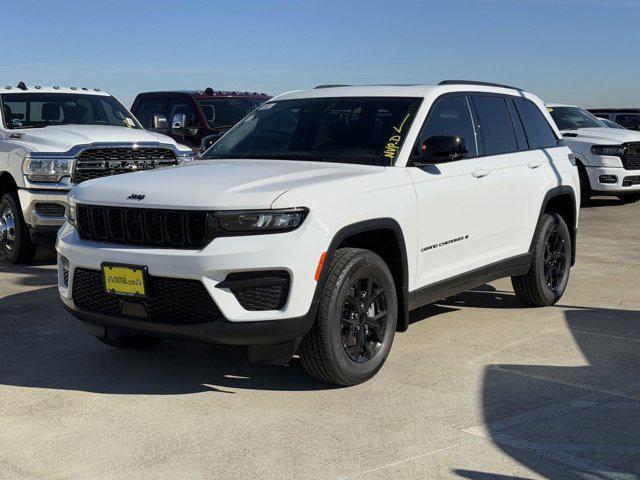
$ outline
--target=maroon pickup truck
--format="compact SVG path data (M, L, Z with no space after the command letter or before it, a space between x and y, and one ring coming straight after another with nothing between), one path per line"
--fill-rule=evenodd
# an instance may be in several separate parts
M195 150L207 148L240 120L263 103L273 97L264 93L214 90L209 87L201 91L165 91L140 93L135 99L131 111L146 129L171 136L180 143L190 146Z

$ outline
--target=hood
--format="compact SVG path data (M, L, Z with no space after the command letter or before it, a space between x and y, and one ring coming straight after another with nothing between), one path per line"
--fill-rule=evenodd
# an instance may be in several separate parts
M640 142L640 132L631 130L627 130L607 128L583 128L575 130L562 130L564 140L570 142L581 142L593 144L622 144L628 142ZM577 134L577 136L571 136Z
M351 177L371 175L382 172L384 167L301 161L261 160L205 160L163 169L132 173L86 181L76 186L69 195L76 202L117 206L186 209L236 209L269 208L278 197L287 191L322 182L329 182ZM142 201L126 199L133 194L145 195Z
M14 143L20 143L32 151L45 152L66 152L76 145L83 145L95 143L131 143L154 142L177 145L173 139L167 136L145 130L106 125L62 125L58 126L49 126L41 128L26 129L18 130L24 135ZM8 134L17 132L12 131Z

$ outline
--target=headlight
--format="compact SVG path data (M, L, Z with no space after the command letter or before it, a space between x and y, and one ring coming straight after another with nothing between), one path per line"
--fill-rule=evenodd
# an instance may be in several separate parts
M215 213L219 225L221 229L227 232L242 233L269 233L284 232L294 230L302 224L308 213L308 208L292 208L294 209L277 210L235 211L220 211Z
M28 153L23 162L23 172L32 182L50 182L57 183L65 176L70 176L72 172L73 160L67 159L45 158L37 157L33 158Z
M74 202L69 201L65 212L65 216L68 223L75 227L77 226L76 206Z
M618 145L595 145L591 147L591 153L595 155L604 156L613 156L622 157L625 151L625 147Z
M188 152L180 152L177 157L177 159L180 164L188 162L191 162L195 160L195 154L192 150Z

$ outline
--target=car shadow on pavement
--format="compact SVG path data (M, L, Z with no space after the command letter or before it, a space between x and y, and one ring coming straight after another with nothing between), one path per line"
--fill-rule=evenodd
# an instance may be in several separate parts
M483 426L470 429L471 433L490 439L496 446L523 465L538 474L550 479L640 479L640 311L560 305L564 310L565 322L571 337L557 330L542 332L530 340L537 343L529 355L535 355L546 342L551 357L576 345L570 362L581 356L580 365L563 365L563 358L544 365L527 364L528 352L526 345L522 345L523 364L493 364L485 367L482 391ZM442 302L445 307L455 305L470 307L502 309L518 303L512 293L496 291L486 284L478 290L465 293ZM464 478L480 480L491 478L519 478L458 469L452 472ZM558 350L558 342L563 342L564 347Z
M615 206L620 206L625 204L621 200L616 197L597 197L589 200L581 204L581 208L586 208L588 209L593 208L597 208Z

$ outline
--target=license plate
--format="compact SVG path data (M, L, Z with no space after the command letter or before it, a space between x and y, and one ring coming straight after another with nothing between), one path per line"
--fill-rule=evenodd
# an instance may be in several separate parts
M146 297L146 267L139 267L119 265L113 265L103 264L102 267L105 289L107 293L115 295L133 297Z

